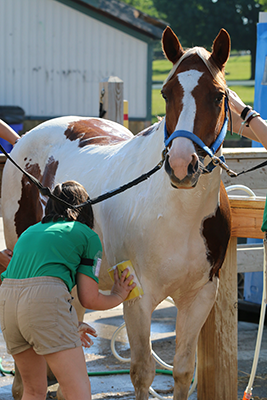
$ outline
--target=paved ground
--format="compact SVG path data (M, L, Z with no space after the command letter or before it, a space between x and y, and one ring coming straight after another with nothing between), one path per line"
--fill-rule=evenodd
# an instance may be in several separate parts
M114 332L123 322L122 307L120 306L113 310L97 312L86 312L85 321L89 323L98 331L98 338L94 339L94 345L85 354L89 372L110 372L114 370L122 370L129 369L129 363L123 363L115 358L111 350L111 339ZM176 309L165 300L153 314L152 323L152 331L153 349L166 363L171 363L174 354L175 340L174 332ZM238 361L239 377L238 400L241 400L248 381L253 359L258 325L253 323L239 322L238 327ZM104 375L90 376L93 400L101 399L134 400L134 393L129 374ZM257 372L253 393L255 400L267 400L267 327L265 327ZM162 396L167 399L172 399L173 379L168 375L157 375L152 386ZM11 390L13 379L11 375L0 376L0 400L13 400ZM118 337L116 348L119 354L124 357L129 357L129 348L125 331L123 329ZM1 330L0 332L0 356L3 360L3 366L5 370L11 370L13 366L12 358L7 354ZM47 400L56 397L56 384L48 386ZM1 220L0 218L0 248L4 248ZM197 400L197 390L188 399Z

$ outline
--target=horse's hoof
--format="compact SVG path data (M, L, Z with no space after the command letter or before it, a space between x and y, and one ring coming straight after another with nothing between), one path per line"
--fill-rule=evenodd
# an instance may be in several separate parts
M12 395L15 400L21 400L23 393L23 388L20 389L16 388L15 389L12 385Z

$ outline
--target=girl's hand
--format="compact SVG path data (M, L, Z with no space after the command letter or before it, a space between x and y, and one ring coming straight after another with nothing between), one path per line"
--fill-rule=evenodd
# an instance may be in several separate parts
M244 103L237 94L233 91L229 89L228 90L229 104L231 109L239 115L241 114L243 110L246 106Z
M118 296L124 301L127 297L129 295L130 291L136 287L136 283L134 281L131 285L130 282L134 279L133 275L130 275L128 278L126 277L129 272L128 268L125 269L122 273L120 279L119 277L118 268L116 268L114 272L114 284L111 290L111 294L114 294Z
M88 336L91 335L97 338L97 334L94 328L93 328L89 325L88 324L83 322L79 322L78 332L82 343L82 346L87 348L92 347L90 346L94 344L93 343L92 339Z

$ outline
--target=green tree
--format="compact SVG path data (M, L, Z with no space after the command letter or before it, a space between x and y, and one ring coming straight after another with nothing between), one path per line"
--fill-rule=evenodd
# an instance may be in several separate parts
M209 48L221 28L226 29L231 37L232 49L237 50L250 50L251 54L251 78L253 78L255 73L256 37L256 25L258 21L259 11L264 10L259 1L263 1L267 4L267 0L186 0L177 0L172 2L165 0L153 0L155 6L159 12L164 12L170 25L177 35L183 46L188 47L199 45Z
M155 7L153 3L153 0L123 0L121 1L139 10L144 13L156 18L160 18L162 17L162 13L158 11Z

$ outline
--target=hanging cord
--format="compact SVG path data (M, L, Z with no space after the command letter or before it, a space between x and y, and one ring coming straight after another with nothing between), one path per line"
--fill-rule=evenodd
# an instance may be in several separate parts
M163 165L166 158L167 152L168 150L165 148L162 152L162 158L160 162L151 170L130 182L121 186L118 188L105 193L93 199L89 199L85 202L78 205L72 205L69 203L54 195L49 187L45 187L32 175L19 166L15 161L6 151L0 143L0 149L13 164L33 183L36 185L43 196L47 196L52 199L59 202L72 209L76 209L81 208L85 206L89 203L93 205L103 201L125 191L130 188L144 181L160 169Z

